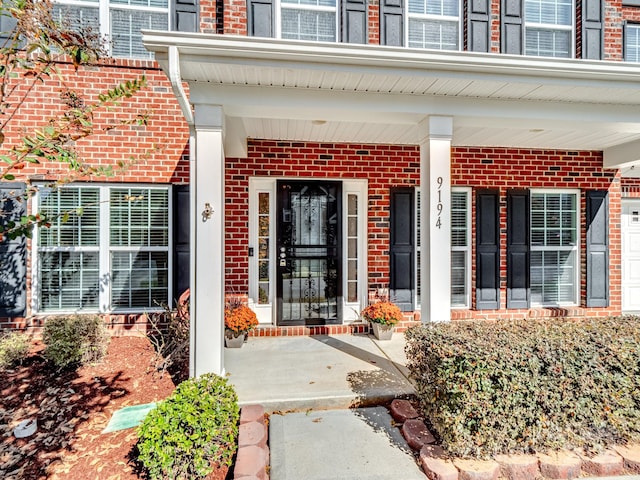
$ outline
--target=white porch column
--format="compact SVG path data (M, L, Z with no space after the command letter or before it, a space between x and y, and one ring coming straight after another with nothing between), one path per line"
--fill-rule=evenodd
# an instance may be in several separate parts
M223 112L221 106L195 104L195 135L191 135L195 142L195 147L192 142L192 160L190 165L191 225L191 309L190 377L210 372L223 375L224 330L224 179L223 124Z
M421 174L421 216L420 220L421 248L421 307L422 321L450 321L451 291L451 213L450 209L451 187L451 142L453 130L452 117L438 116L430 116L421 124L425 131L425 140L420 144L421 160L420 166Z

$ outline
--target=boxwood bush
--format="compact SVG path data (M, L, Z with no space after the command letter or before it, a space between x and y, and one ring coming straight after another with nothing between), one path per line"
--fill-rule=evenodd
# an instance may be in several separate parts
M27 356L30 348L30 340L27 334L17 331L8 331L5 333L0 334L0 370L6 369L22 362Z
M205 374L195 379L190 379L181 383L170 397L161 403L147 415L138 429L138 459L152 479L187 479L204 478L213 471L214 465L230 465L237 446L239 411L236 393L227 380L214 374Z
M100 362L106 354L109 341L109 336L103 319L96 315L71 315L47 318L43 332L43 341L46 347L43 353L44 358L51 362L58 368L74 367L83 364Z
M640 440L640 322L638 318L629 316L603 319L566 320L490 321L438 323L413 328L406 332L408 365L424 415L449 452L454 455L482 457L498 453L529 453L559 448L585 448L594 452L610 444Z

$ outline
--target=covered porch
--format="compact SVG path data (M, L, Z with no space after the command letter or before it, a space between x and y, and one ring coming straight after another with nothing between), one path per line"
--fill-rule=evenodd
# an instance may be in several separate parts
M639 66L621 63L573 61L465 52L437 52L375 46L310 43L228 36L158 32L144 32L144 42L172 81L173 88L191 129L191 255L192 375L225 371L223 340L225 276L225 158L247 158L247 139L262 139L359 144L418 145L419 151L419 186L423 194L419 225L420 247L421 320L444 321L451 319L450 279L441 273L451 270L451 147L462 146L604 151L604 166L633 176L639 159L640 124ZM366 290L360 286L358 307L366 305Z

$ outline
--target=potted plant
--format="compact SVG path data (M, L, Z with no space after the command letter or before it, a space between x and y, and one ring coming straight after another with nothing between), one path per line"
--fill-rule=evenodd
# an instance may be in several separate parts
M365 320L371 323L375 337L380 340L387 340L391 339L394 327L402 318L402 313L399 307L390 301L379 301L368 306L363 309L361 315Z
M237 348L241 347L246 337L247 333L258 325L258 321L255 312L245 305L238 305L225 308L225 343L228 348Z

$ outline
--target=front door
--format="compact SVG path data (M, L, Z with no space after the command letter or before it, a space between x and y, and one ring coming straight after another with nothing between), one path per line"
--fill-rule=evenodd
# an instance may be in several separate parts
M341 183L329 181L278 181L277 186L277 324L282 325L320 325L338 323L341 316L342 295L341 284Z

